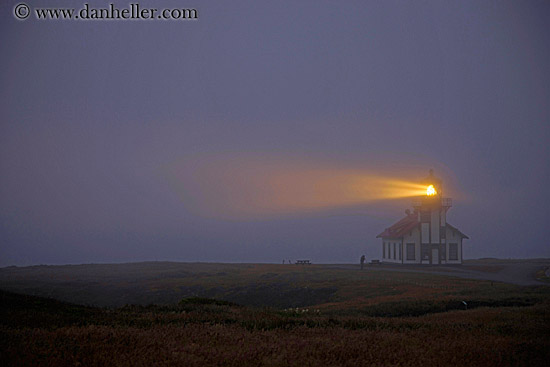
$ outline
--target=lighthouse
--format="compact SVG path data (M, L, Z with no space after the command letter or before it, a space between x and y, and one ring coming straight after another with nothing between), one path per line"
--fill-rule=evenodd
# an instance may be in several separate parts
M420 226L421 260L426 261L431 264L437 264L446 263L446 215L452 204L451 198L443 198L443 192L442 181L434 176L432 168L430 169L429 174L422 182L426 187L426 195L418 199L413 201L413 207L418 219Z
M461 264L463 259L462 242L469 237L447 222L447 214L452 205L452 198L444 198L442 181L434 175L431 169L428 176L420 182L426 189L425 194L414 199L412 203L413 211L409 209L405 210L406 217L385 230L376 237L382 239L382 261L391 263L412 264L428 264L432 265L451 264Z

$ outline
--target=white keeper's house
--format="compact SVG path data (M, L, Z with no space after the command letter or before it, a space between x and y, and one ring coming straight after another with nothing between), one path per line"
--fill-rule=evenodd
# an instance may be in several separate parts
M463 259L462 243L464 239L469 239L466 235L446 221L446 215L452 204L451 198L442 198L442 182L433 175L433 170L430 170L429 176L421 182L427 186L427 194L413 201L413 212L407 208L405 217L381 233L376 237L382 239L382 262L404 264L430 264L434 265L445 264L461 264Z

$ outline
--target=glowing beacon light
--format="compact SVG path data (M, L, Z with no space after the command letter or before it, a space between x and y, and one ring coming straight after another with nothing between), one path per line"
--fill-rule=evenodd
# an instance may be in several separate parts
M427 193L426 191L427 196L433 196L437 194L437 193L434 186L433 185L429 185L427 189Z

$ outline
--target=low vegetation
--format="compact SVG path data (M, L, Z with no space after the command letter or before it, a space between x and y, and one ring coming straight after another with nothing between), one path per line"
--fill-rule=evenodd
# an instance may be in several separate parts
M301 269L265 265L210 271L201 270L200 276L187 275L204 293L185 295L172 303L158 302L150 297L151 303L104 307L79 305L54 299L0 291L0 361L9 366L67 365L72 366L144 366L167 365L197 366L212 365L237 366L368 366L372 365L429 366L457 365L478 366L544 366L550 357L550 286L525 287L423 274L345 271L315 268ZM263 304L245 291L266 287L280 291L266 300L280 299L272 304ZM316 293L306 289L331 289L326 293ZM157 277L158 291L167 278ZM218 298L208 297L209 291L222 296ZM309 300L295 295L313 295Z

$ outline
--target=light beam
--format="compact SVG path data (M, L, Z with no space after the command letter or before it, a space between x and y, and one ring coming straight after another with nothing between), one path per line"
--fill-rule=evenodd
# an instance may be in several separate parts
M376 172L374 170L341 168L336 165L324 164L316 162L299 162L286 160L264 159L254 159L242 158L207 158L175 163L168 168L171 185L179 195L184 203L205 215L229 217L255 217L268 215L300 212L358 205L384 200L390 200L423 196L427 193L426 185L398 178L400 173Z

